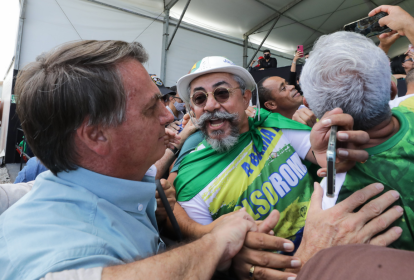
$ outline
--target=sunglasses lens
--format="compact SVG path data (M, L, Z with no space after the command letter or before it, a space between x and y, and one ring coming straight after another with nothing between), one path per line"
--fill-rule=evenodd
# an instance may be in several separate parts
M200 106L204 104L206 102L207 98L206 94L203 92L195 92L192 99L194 104Z
M226 102L229 98L230 93L229 92L226 88L217 88L214 92L214 96L217 101L217 102L222 103Z

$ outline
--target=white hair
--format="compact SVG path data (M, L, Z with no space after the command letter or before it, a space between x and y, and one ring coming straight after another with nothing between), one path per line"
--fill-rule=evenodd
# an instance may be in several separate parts
M388 58L384 52L373 43L373 41L359 34L343 31L321 36L314 46L313 50L302 71L300 82L305 97L311 109L319 119L324 113L338 107L354 118L354 129L363 130L371 129L391 116L389 104L390 99L391 71Z

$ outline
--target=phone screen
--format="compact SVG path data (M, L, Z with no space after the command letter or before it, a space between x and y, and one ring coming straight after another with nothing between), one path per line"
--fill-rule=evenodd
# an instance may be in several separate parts
M363 35L367 37L370 37L378 35L387 32L391 31L391 29L390 29L386 26L381 27L378 22L382 17L388 16L388 14L384 12L381 12L371 17L367 17L351 23L345 25L343 29L346 31L355 32Z

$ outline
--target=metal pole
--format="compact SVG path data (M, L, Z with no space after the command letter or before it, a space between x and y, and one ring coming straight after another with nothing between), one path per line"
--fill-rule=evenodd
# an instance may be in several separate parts
M22 0L22 6L20 12L19 26L17 38L15 54L15 60L14 69L17 70L19 69L20 59L21 48L23 31L24 19L26 7L26 1L24 0Z
M247 59L248 55L247 56L248 42L248 36L244 35L243 38L244 36L243 49L243 67L246 68L248 67L247 63Z
M169 48L172 42L179 27L183 18L188 7L191 1L192 0L188 0L188 1L185 6L180 18L175 28L171 38L166 49L167 50L169 50Z
M266 40L270 34L274 27L278 21L280 17L279 15L275 20L274 22L268 31L266 35L257 49L254 54L251 58L248 64L250 65L253 60L262 46L263 44Z
M165 10L164 22L163 27L163 37L162 48L161 67L161 72L160 77L163 82L165 82L166 73L167 57L166 49L168 41L169 21L169 14L170 10Z

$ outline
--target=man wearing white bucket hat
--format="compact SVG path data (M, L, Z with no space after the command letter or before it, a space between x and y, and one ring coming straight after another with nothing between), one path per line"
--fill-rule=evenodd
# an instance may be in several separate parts
M309 208L313 181L301 161L305 159L321 166L326 167L326 156L330 127L337 124L345 131L338 132L338 139L346 145L350 143L363 143L369 140L364 132L352 130L352 118L336 109L326 114L311 132L309 127L259 108L255 118L248 118L245 112L249 104L255 84L253 77L244 68L237 66L225 57L205 57L195 64L190 72L178 81L177 90L189 108L195 115L197 124L203 135L204 139L193 152L187 155L180 164L177 177L174 182L177 193L177 200L191 219L202 225L210 224L222 216L243 208L256 220L265 220L262 233L273 230L277 242L282 243L289 239L298 245L301 239L306 216ZM349 149L339 149L337 153L341 163L337 165L337 169L349 169L355 161L363 161L368 157L365 151ZM244 259L235 272L242 278L255 276L255 265L261 265L250 260L250 274L245 272L248 260ZM189 235L200 236L203 232L195 230L190 219L178 214L177 219L185 233L188 228L194 229ZM297 259L286 259L290 263L282 267L280 260L275 268L300 267L302 263ZM275 213L271 210L277 210L281 213L278 225L273 224ZM290 275L274 270L272 276L286 278ZM287 246L283 251L292 252L293 248ZM273 225L264 219L272 217ZM322 168L320 175L326 171Z

